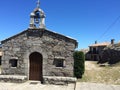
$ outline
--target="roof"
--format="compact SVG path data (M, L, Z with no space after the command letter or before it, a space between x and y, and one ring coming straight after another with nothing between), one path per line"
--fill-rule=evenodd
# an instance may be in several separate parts
M110 45L110 42L103 42L101 43L93 44L88 47L95 47L106 46Z
M19 36L20 35L21 35L30 31L36 30L41 31L43 31L43 33L50 33L48 34L53 35L59 38L64 39L65 39L70 42L74 43L76 47L78 46L78 42L76 40L69 37L65 36L61 34L59 34L55 32L49 31L51 30L43 29L39 29L35 28L37 29L30 29L24 30L24 31L13 36L6 39L0 42L2 43L2 44L7 41Z

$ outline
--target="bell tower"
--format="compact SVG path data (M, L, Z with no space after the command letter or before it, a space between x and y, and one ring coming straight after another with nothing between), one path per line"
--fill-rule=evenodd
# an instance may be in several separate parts
M32 13L31 11L30 18L30 22L29 27L30 29L39 28L45 28L45 16L44 12L40 7L40 0L37 1L37 6L33 11Z

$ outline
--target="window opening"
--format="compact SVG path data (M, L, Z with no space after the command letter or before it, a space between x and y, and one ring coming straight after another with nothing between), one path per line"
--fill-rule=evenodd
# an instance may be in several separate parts
M15 59L11 59L9 62L11 67L17 67L17 61L19 60Z
M64 59L54 59L54 65L57 67L64 67Z

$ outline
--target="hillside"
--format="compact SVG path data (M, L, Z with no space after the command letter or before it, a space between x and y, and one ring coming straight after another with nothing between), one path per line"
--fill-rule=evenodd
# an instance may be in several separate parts
M111 66L107 65L100 65L96 63L98 62L92 61L87 61L85 62L85 66L86 68L85 73L82 79L80 79L77 81L84 82L91 82L100 83L111 84L120 85L120 63L118 63L114 65Z

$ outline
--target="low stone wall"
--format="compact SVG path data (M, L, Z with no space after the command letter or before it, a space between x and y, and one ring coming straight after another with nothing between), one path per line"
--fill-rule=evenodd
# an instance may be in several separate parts
M62 85L66 85L72 83L76 83L77 79L72 77L63 77L49 76L44 76L43 79L43 83L45 84L49 84Z
M18 83L22 83L26 81L27 81L27 76L23 76L15 75L0 75L0 82L9 82Z
M49 76L43 76L43 84L48 84L61 85L67 85L73 83L75 84L77 80L76 78L72 77L63 77ZM23 83L27 81L27 79L28 81L27 76L15 75L0 75L0 82L6 82L19 83Z

